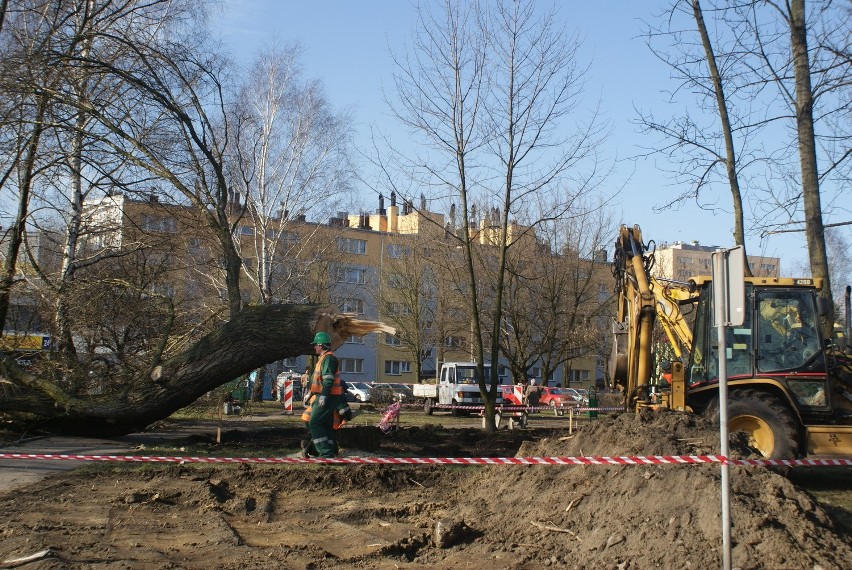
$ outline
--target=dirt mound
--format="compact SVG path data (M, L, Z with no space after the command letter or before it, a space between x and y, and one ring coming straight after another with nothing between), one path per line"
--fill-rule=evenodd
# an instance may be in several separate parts
M582 568L717 567L721 565L719 465L609 466L509 466L471 467L403 466L150 465L139 468L101 464L93 469L55 476L40 484L0 496L0 561L50 548L52 556L27 568L411 568ZM438 427L403 428L382 441L382 450L412 456L506 456L513 445L518 456L709 454L718 452L718 435L698 417L679 414L624 415L600 418L572 436L565 431L503 430L488 438L479 430L448 430ZM809 496L779 474L760 468L732 468L733 564L739 568L844 568L852 556L850 539ZM539 436L521 445L518 436Z

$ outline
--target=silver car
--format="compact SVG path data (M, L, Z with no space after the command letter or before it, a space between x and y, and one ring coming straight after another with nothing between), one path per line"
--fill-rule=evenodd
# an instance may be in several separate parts
M365 382L348 382L348 392L352 399L356 402L362 403L371 401L371 395L372 389L371 385Z

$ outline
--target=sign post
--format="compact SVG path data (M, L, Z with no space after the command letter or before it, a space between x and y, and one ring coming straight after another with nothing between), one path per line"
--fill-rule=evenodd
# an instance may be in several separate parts
M727 459L729 455L728 411L726 327L743 325L745 314L744 255L742 245L731 249L718 249L712 255L712 280L714 325L717 329L717 351L719 367L719 399L721 455ZM730 493L729 466L725 461L721 466L721 503L723 550L723 570L732 569L730 527Z

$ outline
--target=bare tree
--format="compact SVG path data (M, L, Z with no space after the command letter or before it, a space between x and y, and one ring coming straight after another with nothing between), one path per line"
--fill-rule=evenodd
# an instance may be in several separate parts
M58 227L53 243L64 253L56 265L60 276L72 273L64 300L74 342L82 341L90 361L67 360L71 384L49 370L47 358L28 371L17 367L14 353L1 354L3 417L36 419L45 426L74 432L125 433L165 416L226 381L269 362L311 351L306 343L316 329L333 331L338 341L373 330L363 322L355 322L323 304L243 307L240 285L242 262L233 240L243 212L231 193L228 162L233 147L227 69L194 11L204 5L183 1L71 0L67 2L27 2L4 23L2 39L17 38L17 48L4 53L4 64L0 87L21 86L12 94L19 107L2 117L2 149L13 157L4 184L19 172L27 175L14 180L18 193L38 183L40 206L51 206ZM180 298L160 282L168 273L189 270L174 265L165 250L150 251L151 241L173 238L173 246L192 256L192 245L174 239L175 226L150 228L135 239L140 246L107 264L93 252L98 241L85 224L96 221L97 214L87 218L82 206L97 194L108 202L117 189L132 195L141 184L152 194L151 209L167 194L181 203L173 206L195 214L192 230L206 231L207 258L218 262L207 268L212 280L223 279L229 321L221 325L221 305L212 319L191 322L181 314ZM88 382L88 372L103 372L93 363L99 349L106 350L117 381L110 384ZM22 198L19 225L32 218L31 203ZM7 275L13 275L17 255L11 254ZM122 219L118 225L124 233L132 223ZM43 266L39 275L46 283L51 277ZM33 74L48 69L54 76ZM120 310L108 310L111 304L121 304ZM71 193L61 192L70 180Z
M532 3L502 2L495 5L469 4L447 0L434 14L421 11L420 27L414 41L412 60L396 60L397 117L423 137L431 152L424 174L425 185L438 187L458 200L462 222L452 236L464 252L475 359L483 366L487 354L492 363L489 390L483 377L480 388L485 398L487 430L492 430L498 380L499 341L502 327L508 250L521 240L514 217L531 203L546 205L525 227L532 228L537 220L560 216L583 185L579 165L589 158L602 133L593 117L567 136L555 127L579 109L583 68L578 66L577 39L557 26L553 11L539 15ZM474 203L499 211L496 227L483 235ZM495 263L487 286L482 279L480 253ZM572 169L579 183L571 190L567 178ZM489 249L477 246L487 242Z
M714 209L719 207L713 195L713 186L718 180L716 171L721 170L731 196L734 243L746 249L743 194L740 179L759 156L755 155L757 148L750 148L754 134L762 124L762 116L754 117L737 105L751 97L745 70L741 65L738 53L730 47L734 42L720 34L714 34L715 46L699 0L677 0L663 17L664 28L648 27L645 33L648 46L655 55L670 67L679 83L672 99L684 91L697 99L699 112L715 113L719 126L715 130L704 123L701 117L687 111L681 116L662 121L648 113L640 112L638 122L646 133L652 133L661 136L661 143L650 151L673 157L680 168L674 173L676 181L684 180L690 188L663 207L668 208L674 203L693 198L701 208ZM692 18L695 29L684 29L686 18ZM657 48L656 43L664 38L670 42L664 48ZM746 261L746 274L751 275L751 269ZM713 22L720 27L718 16ZM710 14L719 14L715 7Z
M239 93L235 130L238 143L233 161L235 185L245 196L246 213L253 229L249 248L243 247L239 237L236 241L240 253L249 253L256 262L247 274L257 288L261 302L267 303L277 299L288 299L296 281L304 277L304 272L286 273L286 269L305 268L306 262L297 266L284 264L285 259L299 257L305 262L303 249L308 240L295 241L292 225L302 213L310 213L314 219L330 216L335 203L348 188L352 173L348 152L350 129L348 115L332 111L319 81L306 81L301 76L298 45L290 45L283 48L271 47L260 52Z
M753 84L777 94L773 119L783 124L791 135L770 165L776 184L766 190L762 205L774 209L765 213L767 226L772 227L774 219L786 224L798 222L804 227L811 275L824 280L823 296L831 302L830 274L826 249L824 215L833 208L834 199L844 191L843 184L834 186L827 184L833 176L842 180L842 171L848 171L850 154L847 142L850 136L849 122L839 118L848 115L850 66L841 46L847 45L852 24L843 15L849 9L829 0L814 0L807 10L804 0L785 2L750 2L732 6L727 10L729 26L742 32L737 35L740 50L750 57ZM832 324L825 320L826 333Z
M726 108L735 142L741 140L738 156L726 158L704 139L698 121L688 120L660 123L645 115L641 120L646 126L667 136L672 146L655 149L668 153L674 150L695 149L724 165L736 167L735 174L747 180L753 199L750 204L755 232L795 222L805 227L811 275L824 279L826 296L831 296L822 216L833 208L842 188L843 173L849 170L848 128L849 88L848 41L850 30L847 8L829 0L815 0L807 12L804 0L787 2L753 1L734 3L711 3L711 10L702 9L696 0L690 0L687 10L685 1L676 2L667 16L690 13L703 39L702 50L686 51L680 59L671 54L691 45L682 33L671 35L677 45L668 52L658 52L665 61L670 62L684 80L683 86L698 87L705 100L714 100L717 116ZM679 174L694 178L696 191L708 185L703 175L708 171L691 158ZM707 13L713 14L715 46L710 46L710 33L703 23ZM708 65L710 77L698 71L698 65ZM659 30L651 30L649 39L657 39ZM669 32L679 25L669 18ZM732 185L728 182L735 196L740 187ZM824 187L833 178L839 185Z

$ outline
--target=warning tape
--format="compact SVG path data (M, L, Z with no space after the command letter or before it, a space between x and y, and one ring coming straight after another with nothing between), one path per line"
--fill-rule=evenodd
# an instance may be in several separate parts
M852 466L852 458L785 460L771 460L733 459L720 455L628 456L610 457L606 456L522 457L468 457L444 458L378 457L305 458L297 457L216 457L98 455L1 453L0 459L21 460L61 460L140 463L205 463L228 464L234 463L283 464L317 463L328 464L377 464L410 465L631 465L704 464L710 463L743 466Z
M512 411L562 411L585 412L589 411L610 412L624 411L625 407L584 407L562 406L558 407L546 406L530 406L508 405L495 405L495 412ZM453 409L470 410L484 410L484 405L463 405L433 404L431 409L440 410L449 410ZM424 406L417 404L404 404L403 407L421 408Z

